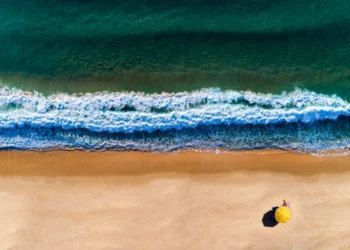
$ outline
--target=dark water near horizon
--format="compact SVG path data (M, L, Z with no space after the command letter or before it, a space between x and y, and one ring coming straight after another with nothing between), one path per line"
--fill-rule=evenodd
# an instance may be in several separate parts
M250 82L250 87L259 92L259 85L267 85L274 82L282 85L282 90L289 85L311 88L317 90L316 84L322 84L325 93L336 93L348 98L350 78L349 68L350 62L350 4L345 1L230 1L110 1L20 0L2 0L0 6L0 75L42 76L54 78L60 77L78 79L98 78L104 80L116 78L115 84L131 85L135 81L142 85L142 80L137 79L138 73L156 74L163 73L172 73L176 79L175 84L181 86L181 77L191 76L183 85L193 82L204 82L206 87L220 87L233 89ZM225 79L215 82L215 76L207 79L203 75L209 73L217 75L219 80L222 72L229 72ZM123 81L117 76L122 72L131 77ZM180 92L191 88L179 87ZM159 89L163 88L167 83L159 84ZM205 81L214 81L212 86Z
M304 152L321 152L329 150L345 150L349 149L350 53L350 2L337 0L271 1L206 1L202 0L182 1L160 1L138 0L131 1L63 0L1 0L0 5L0 82L2 86L0 99L2 111L0 122L2 149L11 148L15 145L21 145L19 149L67 148L98 149L107 148L150 151L189 148L224 148L233 150L251 148L279 148ZM84 99L85 95L76 97L55 95L58 91L70 94L110 91L107 97L100 94L93 95L95 102L91 103ZM162 97L131 93L133 91L150 93L174 92L181 96L181 101L168 94L157 105L152 102ZM138 110L135 100L152 109ZM99 105L105 101L98 97L109 98L103 109ZM86 110L76 109L75 103L86 106ZM173 103L178 103L183 109L171 109ZM42 94L28 94L21 91L37 91ZM119 100L123 90L127 99ZM135 130L125 131L124 126L130 126ZM170 131L183 131L183 135L178 134ZM10 92L7 87L19 89ZM207 102L209 97L217 101ZM115 97L120 101L116 107ZM67 101L59 103L62 98ZM166 148L158 146L165 144Z

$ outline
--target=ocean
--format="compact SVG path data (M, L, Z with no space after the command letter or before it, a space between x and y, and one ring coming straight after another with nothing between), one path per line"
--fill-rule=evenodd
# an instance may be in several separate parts
M0 150L130 150L165 153L181 150L221 151L230 150L278 149L318 155L349 155L350 143L350 15L350 3L336 0L305 1L206 1L202 0L162 1L138 0L131 1L63 0L3 0L0 6Z

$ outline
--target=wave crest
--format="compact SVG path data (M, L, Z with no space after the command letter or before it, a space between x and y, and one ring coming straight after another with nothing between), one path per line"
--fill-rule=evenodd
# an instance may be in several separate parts
M297 89L289 93L285 92L279 95L255 93L250 91L232 91L234 90L222 91L217 88L206 89L190 92L151 94L147 94L140 92L104 92L67 95L69 94L60 93L46 97L40 93L7 88L0 88L0 107L4 108L11 107L24 108L30 111L35 111L41 113L49 112L55 109L59 110L102 111L121 111L160 112L182 111L206 105L221 104L239 104L264 108L303 108L315 106L328 107L342 107L347 106L350 104L335 95L329 96L304 90Z
M280 148L306 152L330 150L343 150L349 148L350 130L349 122L350 104L336 96L329 96L299 89L279 95L254 93L249 91L222 91L218 89L204 89L192 92L148 94L134 92L128 93L119 93L101 92L92 94L72 95L60 93L46 97L38 92L26 92L17 89L1 88L0 93L0 141L3 148L43 149L64 147L86 149L127 149L149 151L157 150L166 151L191 147L208 149L223 148L234 150L252 148Z

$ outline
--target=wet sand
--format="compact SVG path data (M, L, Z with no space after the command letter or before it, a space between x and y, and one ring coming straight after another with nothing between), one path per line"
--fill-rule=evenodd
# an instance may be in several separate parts
M350 249L350 157L319 158L307 155L272 151L245 152L216 154L202 153L182 153L175 155L160 155L130 152L70 152L0 152L0 249L182 249L326 249ZM289 223L265 228L261 219L273 206L278 205L284 198L292 203L293 217Z

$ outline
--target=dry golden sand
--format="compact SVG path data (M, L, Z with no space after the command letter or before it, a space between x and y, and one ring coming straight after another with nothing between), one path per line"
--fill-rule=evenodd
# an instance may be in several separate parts
M226 250L245 249L350 249L350 157L320 158L301 154L269 152L211 154L185 153L174 155L159 155L130 152L119 153L115 152L88 153L84 152L0 152L0 249L56 250L89 249L171 250L180 249ZM270 228L262 225L262 217L272 206L279 205L284 198L292 202L293 218L289 223Z

